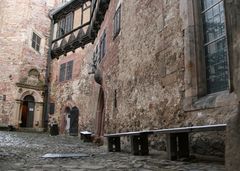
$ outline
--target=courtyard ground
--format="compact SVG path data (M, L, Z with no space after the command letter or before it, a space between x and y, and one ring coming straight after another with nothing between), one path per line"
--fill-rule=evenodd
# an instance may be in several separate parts
M79 137L63 136L50 136L49 134L14 132L0 131L0 171L14 170L23 171L89 171L93 170L110 171L120 170L127 171L224 171L224 165L220 163L206 162L190 162L172 161L166 160L165 156L166 156L165 152L159 152L151 150L149 156L132 156L129 152L113 153L107 152L106 146L98 146L94 144L82 142ZM41 157L48 153L59 153L64 154L72 153L76 154L79 153L88 155L88 157L70 158L43 158Z

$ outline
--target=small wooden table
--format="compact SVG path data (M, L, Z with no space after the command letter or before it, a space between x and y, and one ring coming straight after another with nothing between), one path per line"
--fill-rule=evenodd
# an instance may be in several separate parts
M80 132L81 141L82 140L85 142L91 142L92 140L91 135L92 137L92 132L87 131L84 131Z

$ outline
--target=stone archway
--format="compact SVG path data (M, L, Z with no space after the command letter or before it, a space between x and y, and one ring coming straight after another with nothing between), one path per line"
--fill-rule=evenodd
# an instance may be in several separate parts
M37 131L42 131L43 127L43 98L37 91L26 89L22 89L18 96L16 100L15 107L16 114L13 119L13 126L14 124L16 128L31 128L40 129Z
M70 125L70 114L71 108L69 106L65 106L67 107L63 108L63 112L61 112L61 118L60 131L63 135L64 133L67 134L69 133Z

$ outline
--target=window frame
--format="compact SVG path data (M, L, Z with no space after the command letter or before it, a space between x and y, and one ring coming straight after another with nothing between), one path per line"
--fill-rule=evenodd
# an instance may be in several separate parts
M74 22L74 12L69 12L68 14L59 20L58 19L57 25L57 29L56 38L59 38L63 36L71 31L72 31Z
M203 28L202 11L202 6L201 4L202 0L201 1L197 0L192 0L193 6L193 21L194 33L192 33L194 37L192 41L194 41L194 45L190 44L190 49L194 50L195 58L193 61L194 63L194 71L191 72L197 72L192 75L195 75L196 79L195 81L193 77L192 79L194 82L193 86L195 90L193 92L195 97L200 98L210 94L221 92L221 91L217 91L212 93L209 93L207 87L207 81L206 64L204 48L204 32ZM225 0L223 0L225 19L225 29L227 52L227 57L226 62L227 60L228 74L228 89L222 91L231 91L231 82L229 60L228 35L228 29L226 23L226 21Z
M205 58L203 59L199 59L200 61L201 66L197 66L199 67L203 70L204 67L204 75L202 74L201 78L198 82L199 86L202 87L202 92L199 93L203 95L204 95L216 93L223 91L229 90L231 86L230 85L230 75L229 56L229 51L228 44L227 35L226 17L224 0L220 0L217 2L208 7L209 8L204 9L202 5L203 0L200 0L197 5L198 5L198 15L199 19L200 30L201 33L196 36L200 37L201 36L200 40L201 44L199 55L200 58ZM207 80L212 75L208 75L207 71L207 67L208 65L206 61L206 59L211 59L206 56L206 55L205 51L209 44L210 45L214 45L220 41L225 38L226 53L225 58L224 56L226 65L224 65L227 69L227 73L225 82L227 82L226 88L217 90L218 89L212 89ZM208 33L207 32L203 20L204 15L215 7L219 5L221 5L222 2L224 13L224 35L218 37L211 41L206 41L204 37L204 34ZM200 71L197 72L201 73ZM216 65L216 64L217 63L213 64Z
M70 60L70 61L60 64L59 77L59 82L61 82L68 81L72 79L73 74L74 60Z
M69 61L66 63L66 79L64 80L71 80L72 79L73 67L73 60Z
M61 82L65 81L66 69L66 63L62 63L60 66L59 78L59 82Z
M41 37L37 34L34 32L33 31L32 38L31 47L37 51L38 52L40 52L41 44Z
M107 49L107 43L106 34L106 30L104 30L101 36L99 46L99 61L100 61L105 57Z

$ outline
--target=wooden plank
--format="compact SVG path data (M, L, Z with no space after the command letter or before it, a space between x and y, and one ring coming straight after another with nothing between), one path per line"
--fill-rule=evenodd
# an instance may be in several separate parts
M196 132L213 131L223 131L225 130L227 125L225 124L217 124L215 125L194 126L190 127L172 128L165 129L151 130L140 131L130 132L117 133L111 134L106 134L103 136L107 137L122 136L138 135L143 134L158 134L178 133L183 133Z
M217 124L215 125L196 126L189 127L173 128L165 129L153 130L149 130L151 131L155 134L160 133L180 133L187 132L185 133L190 132L196 132L213 131L224 131L226 128L226 124Z
M103 135L106 137L110 137L123 136L139 135L144 134L151 134L154 132L150 131L136 131L134 132L125 132L121 133L107 134Z

